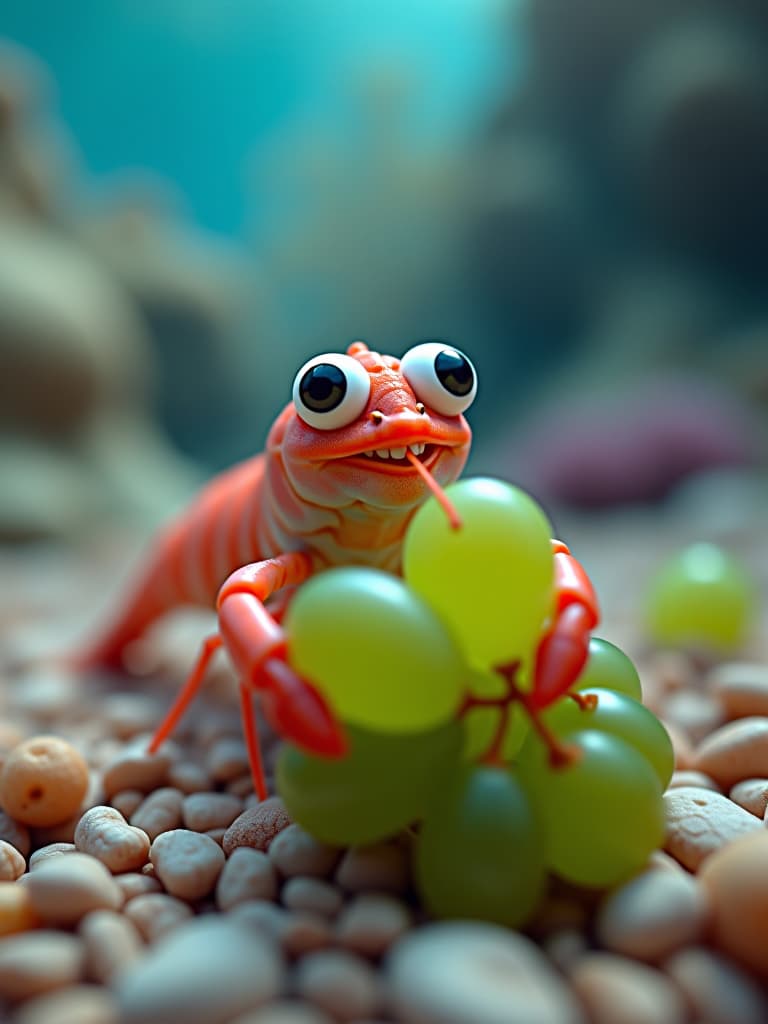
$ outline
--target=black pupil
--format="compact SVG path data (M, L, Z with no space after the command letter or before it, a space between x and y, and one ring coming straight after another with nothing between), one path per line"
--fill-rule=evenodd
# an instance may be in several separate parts
M460 353L448 350L444 350L438 354L435 360L435 372L440 382L447 391L456 396L466 396L471 390L474 383L474 376L472 368L467 359Z
M302 378L299 389L302 401L309 410L316 412L327 412L336 409L343 400L347 390L347 381L343 371L333 364L318 364L307 371Z

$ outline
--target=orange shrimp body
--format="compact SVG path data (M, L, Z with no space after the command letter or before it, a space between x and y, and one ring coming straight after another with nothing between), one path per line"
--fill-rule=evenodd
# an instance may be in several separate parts
M374 353L358 342L348 350L370 378L370 392L364 408L352 422L336 429L320 430L305 423L292 402L280 413L268 436L265 452L220 474L205 488L191 507L160 536L130 599L112 627L83 659L89 664L120 665L125 648L166 612L185 604L213 606L222 583L240 567L291 552L304 552L313 572L335 565L366 565L399 572L403 537L410 518L429 493L420 474L399 451L420 451L419 459L441 487L458 478L470 450L471 432L463 415L446 416L425 407L399 369L399 359ZM376 451L399 454L382 458Z

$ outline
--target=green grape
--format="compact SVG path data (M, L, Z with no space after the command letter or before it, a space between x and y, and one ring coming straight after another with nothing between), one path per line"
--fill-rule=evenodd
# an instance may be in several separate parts
M632 661L615 645L603 639L592 637L589 643L588 659L585 666L572 689L579 691L596 687L608 689L624 694L638 701L642 701L642 691L640 678Z
M493 743L499 723L501 712L500 708L491 706L475 706L466 711L462 717L465 741L463 755L465 760L474 761L482 757ZM526 715L518 705L510 704L508 708L508 719L504 737L499 753L504 762L511 762L516 756L528 734L530 724ZM470 670L468 678L468 689L470 695L482 698L501 698L507 695L507 686L505 680L496 673Z
M663 789L667 787L674 769L674 753L671 741L663 725L649 709L631 698L608 689L591 688L580 692L584 696L590 694L597 697L597 707L592 710L583 710L572 700L566 697L562 699L544 714L544 721L557 736L566 738L569 733L584 729L592 729L611 734L623 740L644 756L656 771ZM529 742L541 743L537 736L532 735Z
M646 602L646 616L649 633L656 644L674 646L692 644L723 651L738 648L743 642L755 608L754 587L743 567L727 552L711 544L700 543L691 546L680 552L663 565L650 584Z
M406 533L403 552L404 576L411 587L424 597L453 630L471 664L479 668L487 668L519 658L530 659L544 621L552 610L554 563L550 541L551 527L541 508L521 490L491 478L469 478L445 488L462 520L462 527L452 530L441 506L431 497L416 513Z
M612 886L630 877L645 865L650 853L663 842L664 824L662 789L657 774L642 755L616 736L590 729L568 734L567 741L580 749L580 759L565 768L552 769L543 751L527 746L525 760L521 755L520 773L545 824L547 839L547 861L552 870L567 881L580 885L598 887Z
M543 834L539 820L523 787L510 771L490 767L472 767L457 773L430 802L415 847L416 883L424 903L433 914L443 917L475 917L517 928L528 920L542 896L546 877Z
M451 634L432 609L397 577L368 568L346 567L323 572L303 585L290 605L285 622L289 661L299 674L314 683L343 721L381 732L419 732L449 720L456 712L464 692L466 671L461 654Z
M402 735L374 733L348 726L350 749L344 759L332 760L313 756L287 744L281 749L276 766L277 789L292 819L319 840L335 845L369 843L391 836L422 816L431 792L460 759L462 736L460 723L455 721L423 733Z

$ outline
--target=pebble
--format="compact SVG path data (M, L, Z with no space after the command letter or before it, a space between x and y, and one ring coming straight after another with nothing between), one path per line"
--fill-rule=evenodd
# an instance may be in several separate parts
M152 733L160 719L161 713L157 700L140 693L132 692L122 692L105 695L101 703L101 712L108 727L114 736L122 740L131 739L139 733Z
M146 942L152 943L171 932L194 915L186 902L162 892L150 892L133 897L125 906L123 911L124 915L132 921Z
M145 831L127 823L120 812L109 806L99 806L89 809L81 818L74 832L74 842L77 849L96 858L114 873L139 870L147 861L150 845L150 838Z
M685 946L701 940L707 920L708 904L705 891L695 878L681 872L652 869L639 875L610 893L599 908L595 922L596 936L600 944L610 951L648 961L658 961Z
M763 828L762 822L754 816L721 794L700 788L679 788L670 790L664 796L666 823L665 850L691 871L696 871L705 858L745 833Z
M146 794L166 784L169 768L176 754L176 749L172 743L167 741L157 753L149 755L146 751L151 738L150 734L142 734L135 737L103 768L102 781L106 797L110 798L114 794L127 789L134 789Z
M763 818L768 804L768 778L760 779L746 779L736 784L729 793L729 798L743 808L758 817Z
M35 997L24 1002L15 1013L12 1019L13 1024L120 1024L117 1014L117 1006L113 995L105 988L91 984L78 984Z
M87 912L98 909L118 909L122 904L122 893L107 868L96 858L80 852L74 852L63 856L57 856L47 859L33 872L29 874L26 885L32 905L44 922L51 925L67 927L77 924Z
M692 741L681 727L660 717L672 743L674 752L674 765L677 770L684 770L692 767L694 750Z
M703 948L692 948L677 953L665 963L665 970L683 993L696 1019L704 1024L764 1024L768 1019L768 1000L756 982L745 972L717 953Z
M324 917L306 912L296 911L289 911L271 902L251 900L236 906L231 915L248 926L268 936L281 945L287 956L298 956L315 950L327 948L332 943L333 935L329 921Z
M26 885L22 885L11 882L0 882L0 936L15 934L39 926L42 922L40 917L34 908Z
M114 996L105 988L94 985L77 985L34 998L25 1002L13 1017L13 1024L119 1024Z
M358 892L372 890L400 895L407 891L410 881L410 869L407 852L402 845L394 842L383 842L364 846L352 847L343 854L335 874L335 882L348 892Z
M331 1018L319 1009L305 1003L289 1000L282 1000L268 1004L258 1010L248 1012L234 1019L230 1024L334 1024Z
M730 723L717 730L705 739L695 751L692 767L709 775L726 791L738 782L750 778L768 776L768 717L747 717Z
M162 887L158 879L153 876L136 872L130 872L116 876L116 881L123 895L124 904L138 896L161 891Z
M256 1007L274 998L282 989L283 968L277 951L269 941L231 918L201 917L188 922L158 943L150 956L139 962L122 974L116 988L122 1024L164 1024L177 1019L187 1024L224 1024L237 1014Z
M589 942L583 930L571 928L563 928L550 934L542 944L543 950L556 967L563 973L567 973L574 963L584 955L589 950Z
M301 959L296 970L294 982L297 993L326 1012L333 1018L340 1021L353 1021L372 1016L377 1010L381 997L379 981L375 972L365 960L351 953L340 950L327 950L309 954Z
M412 915L406 904L393 896L377 893L362 893L357 896L343 909L336 922L336 938L341 945L365 956L376 958L384 954L394 942L408 930L412 922Z
M141 935L131 920L123 915L113 911L99 910L87 914L80 923L78 931L85 945L87 973L89 977L105 985L111 985L121 973L144 954L144 946Z
M227 830L223 842L223 850L228 856L238 846L248 846L265 852L276 835L291 824L290 818L282 801L277 797L271 797L253 807L247 809L234 820Z
M128 789L115 794L110 799L110 805L117 810L128 820L142 803L144 799L145 794L138 790L132 789Z
M709 675L709 683L712 693L719 701L727 718L734 719L755 716L768 716L768 664L733 662L717 666Z
M685 1005L681 995L670 980L659 970L610 953L588 953L571 968L569 976L573 988L587 1010L591 1024L686 1024L688 1018Z
M134 812L131 816L131 825L141 829L152 840L162 833L179 827L182 823L182 812L183 794L177 789L170 787L161 787L150 794Z
M85 953L81 940L75 936L64 932L43 930L0 938L0 997L16 1000L25 999L79 982L82 977Z
M185 827L194 831L203 832L218 828L227 829L243 811L242 800L238 797L225 793L207 792L199 792L187 796L183 801L182 808L183 823Z
M695 770L687 769L689 770L674 771L667 788L691 787L709 789L720 793L719 787L715 781L703 773Z
M261 851L246 847L240 847L234 850L221 871L216 887L216 904L220 910L227 911L239 903L254 899L271 900L275 899L277 894L277 875L269 857Z
M197 763L189 761L179 761L172 764L168 773L168 783L185 794L209 791L213 782L207 772Z
M150 859L161 882L170 894L189 901L201 900L212 892L225 863L225 856L220 846L209 837L186 829L175 829L160 836L153 842L150 851Z
M583 1024L584 1018L571 993L536 945L523 935L495 925L476 922L448 921L428 925L409 933L392 947L386 961L390 1000L404 1021L422 1024Z
M309 912L331 917L335 916L341 908L343 901L343 894L338 887L322 879L297 875L287 880L282 887L281 898L284 905L290 909Z
M229 737L224 737L215 741L210 748L206 757L205 766L210 776L215 782L224 783L231 781L249 772L249 762L246 746L242 740Z
M22 875L26 869L26 863L24 858L18 850L5 840L0 840L0 881L14 881Z
M30 856L29 863L29 870L32 871L49 858L77 851L75 844L71 842L60 842L49 844L38 849Z
M713 696L698 689L682 689L671 694L664 700L661 715L665 720L682 729L694 744L722 725L726 717L720 701Z
M701 869L700 878L709 895L712 908L711 934L715 944L747 967L768 979L768 943L766 939L766 923L768 917L768 833L761 825L759 831L740 838L710 857Z
M25 825L38 826L53 826L65 821L77 812L88 790L89 770L84 758L71 744L57 736L35 736L21 743L8 754L0 774L0 802L7 813L15 820Z
M287 877L298 875L325 877L331 873L338 862L341 854L339 849L319 841L296 824L290 824L277 835L270 844L268 852L270 859L282 876Z
M0 810L0 840L4 840L17 849L25 858L29 856L31 848L31 839L29 831L24 825L16 821L3 810Z

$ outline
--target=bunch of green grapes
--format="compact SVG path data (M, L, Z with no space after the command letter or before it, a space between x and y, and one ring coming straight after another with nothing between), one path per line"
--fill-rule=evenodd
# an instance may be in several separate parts
M641 702L640 679L626 655L604 640L591 640L588 660L573 689L588 698L579 704L567 697L544 713L542 722L574 755L570 764L554 769L542 742L498 667L514 665L521 693L529 688L538 644L552 617L554 570L550 524L540 507L521 490L496 480L477 478L451 485L446 491L463 524L452 529L442 507L432 498L414 516L404 542L403 579L369 568L327 570L304 585L292 602L285 621L289 660L296 671L316 685L347 732L350 752L340 760L327 760L284 745L277 764L277 787L292 817L320 840L340 845L376 841L415 824L415 878L425 905L436 915L479 917L512 926L524 924L536 908L550 871L582 885L609 885L640 868L662 837L662 792L672 771L671 745L662 727Z

